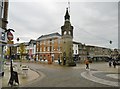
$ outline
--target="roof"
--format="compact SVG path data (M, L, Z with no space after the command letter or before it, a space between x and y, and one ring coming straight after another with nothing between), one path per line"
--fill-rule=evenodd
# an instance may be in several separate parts
M79 42L73 41L73 44L82 44Z
M24 46L28 46L29 42L24 42L22 43L15 43L14 46L19 46L20 44L24 44Z
M45 35L40 36L37 40L41 39L42 38L55 36L62 36L57 32L55 33L53 33Z
M86 47L91 47L98 48L107 49L111 49L109 48L98 46L94 46L96 45L92 46L94 45L86 45Z
M29 42L29 44L33 43L34 45L36 42L36 40L31 39Z

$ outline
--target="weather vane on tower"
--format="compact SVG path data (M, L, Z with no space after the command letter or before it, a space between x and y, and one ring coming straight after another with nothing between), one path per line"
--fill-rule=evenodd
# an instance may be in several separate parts
M68 0L68 4L69 14L70 12L70 0Z

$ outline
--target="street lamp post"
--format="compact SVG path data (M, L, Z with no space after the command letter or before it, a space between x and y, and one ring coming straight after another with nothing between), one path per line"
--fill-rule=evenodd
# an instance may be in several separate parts
M17 82L19 84L18 76L17 72L13 71L12 62L12 57L11 53L12 55L11 51L13 51L11 49L12 45L11 44L13 44L13 40L12 42L13 38L13 33L12 35L11 31L16 32L12 29L9 29L4 32L7 32L8 44L10 44L9 47L10 45L10 69L11 75L10 79L8 83L9 84L12 86L13 86L13 81Z
M10 48L10 59L11 67L10 65L11 77L12 77L13 68L12 65L12 56L11 49L11 45Z
M18 57L19 53L18 51L16 52L17 58L18 59L19 59L19 55ZM15 39L17 40L17 41L19 45L19 42L20 38ZM18 47L17 48L18 50Z
M16 32L12 29L9 29L4 32L7 32L7 36L8 40L9 41L13 40L13 36L11 32L10 31ZM11 44L10 47L10 57L11 67L10 65L11 76L12 78L13 67L12 66L12 62L11 49Z
M112 49L110 47L110 56L112 59ZM109 41L110 45L112 45L112 41L111 40Z

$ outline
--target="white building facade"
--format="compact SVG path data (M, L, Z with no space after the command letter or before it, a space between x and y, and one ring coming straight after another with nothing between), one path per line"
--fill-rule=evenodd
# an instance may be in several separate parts
M79 60L79 43L77 42L73 42L73 56L74 60Z

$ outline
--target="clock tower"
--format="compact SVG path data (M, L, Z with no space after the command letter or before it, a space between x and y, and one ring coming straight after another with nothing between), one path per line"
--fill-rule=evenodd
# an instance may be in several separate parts
M71 66L75 66L76 65L73 59L73 26L71 26L70 20L70 16L68 11L68 7L66 10L66 13L64 17L65 21L63 26L61 26L62 41L62 61L63 65Z

